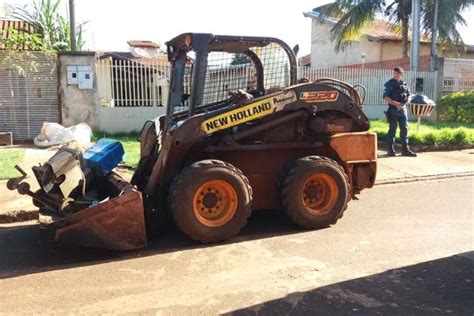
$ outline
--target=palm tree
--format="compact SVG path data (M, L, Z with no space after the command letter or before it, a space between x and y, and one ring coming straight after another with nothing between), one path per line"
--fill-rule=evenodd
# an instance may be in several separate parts
M460 14L470 6L474 5L474 0L437 0L438 2L439 10L437 26L438 34L440 40L444 46L453 48L454 47L458 48L463 42L461 35L459 33L457 26L466 25L466 21ZM434 0L426 0L422 2L422 28L431 32L433 29Z
M32 29L32 33L36 33L42 39L43 45L46 50L55 50L53 51L69 50L71 46L70 39L70 27L69 20L61 15L59 12L60 0L33 0L31 4L23 7L17 7L12 15L18 19L28 23ZM84 23L80 23L76 28L77 46L77 50L82 50L84 43L82 36L83 27Z
M342 49L369 24L375 20L377 16L382 16L392 23L395 31L401 32L402 38L402 52L404 57L408 56L408 45L409 19L411 14L412 0L336 0L332 5L328 6L322 14L332 15L338 17L338 21L332 30L332 34L336 42L336 50L338 51ZM462 44L462 39L457 30L457 25L464 25L467 23L460 14L468 7L474 4L474 0L439 0L439 12L443 12L439 15L438 24L439 39L445 43L457 45ZM422 0L422 30L426 33L430 35L433 28L433 14L434 0Z

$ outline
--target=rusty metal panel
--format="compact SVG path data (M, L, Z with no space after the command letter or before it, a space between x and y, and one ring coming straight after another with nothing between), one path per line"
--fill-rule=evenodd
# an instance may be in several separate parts
M40 212L40 226L47 239L61 243L116 250L130 250L145 247L147 243L144 208L141 192L137 191L134 187L113 171L105 178L100 180L95 184L98 189L98 195L108 197L101 202L70 213L59 210L60 205L54 207L55 202L51 203L46 200L52 200L54 196L47 194L41 189L34 193L26 193L33 197L35 201L39 202ZM44 208L47 203L52 209Z
M326 147L319 147L308 145L302 148L292 148L286 143L282 148L274 149L247 150L214 152L213 158L219 159L230 163L242 171L248 178L253 191L253 202L252 207L254 210L261 209L270 209L280 207L280 202L278 190L278 183L281 176L288 165L293 161L299 158L315 155L328 156Z
M330 145L337 153L340 159L346 163L352 163L366 161L368 162L377 160L377 134L370 132L358 132L356 133L342 133L331 136Z
M352 176L352 181L354 193L358 194L362 190L366 188L371 188L375 183L377 168L376 162L372 162L368 163L359 163L350 165L351 172Z
M59 109L57 59L56 54L46 54L37 52L19 53L14 54L24 54L21 58L17 57L8 59L9 53L0 50L0 132L12 132L14 141L20 141L31 140L40 132L43 122L60 122Z
M128 191L117 197L113 198L106 202L85 209L69 216L64 227L57 229L54 239L59 242L66 243L77 244L89 247L102 248L114 250L130 250L144 247L147 245L144 213L141 193L136 191Z

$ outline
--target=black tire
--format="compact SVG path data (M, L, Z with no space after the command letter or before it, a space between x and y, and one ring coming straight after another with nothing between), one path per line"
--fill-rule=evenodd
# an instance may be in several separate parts
M169 210L178 228L192 239L206 243L223 241L239 234L240 230L246 225L247 219L251 214L252 190L247 179L241 171L230 164L219 160L202 160L187 167L175 178L170 188L168 199Z
M298 159L292 163L283 175L280 184L280 195L282 205L286 213L295 224L307 229L314 229L327 227L336 223L342 216L350 199L350 188L348 178L342 167L335 161L325 157L313 156L310 156Z

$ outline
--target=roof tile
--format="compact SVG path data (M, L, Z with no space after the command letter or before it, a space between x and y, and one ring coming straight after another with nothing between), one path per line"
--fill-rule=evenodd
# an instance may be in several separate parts
M133 47L137 47L154 48L159 48L160 46L160 45L152 41L144 40L130 40L126 42L128 43L127 44Z
M20 31L31 32L33 31L33 27L29 24L25 22L17 20L1 19L0 20L0 39L4 40L10 37L11 35L11 29ZM13 47L13 49L22 50L26 49L23 47ZM5 48L3 44L0 44L0 49L4 49Z

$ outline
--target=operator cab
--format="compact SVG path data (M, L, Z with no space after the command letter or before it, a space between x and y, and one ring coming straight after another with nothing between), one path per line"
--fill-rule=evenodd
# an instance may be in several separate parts
M166 119L168 127L193 115L211 111L225 110L230 106L238 104L242 98L258 98L270 93L278 91L297 83L296 56L287 44L276 38L263 37L227 36L197 33L186 33L178 36L166 43L168 57L172 67L170 90Z

